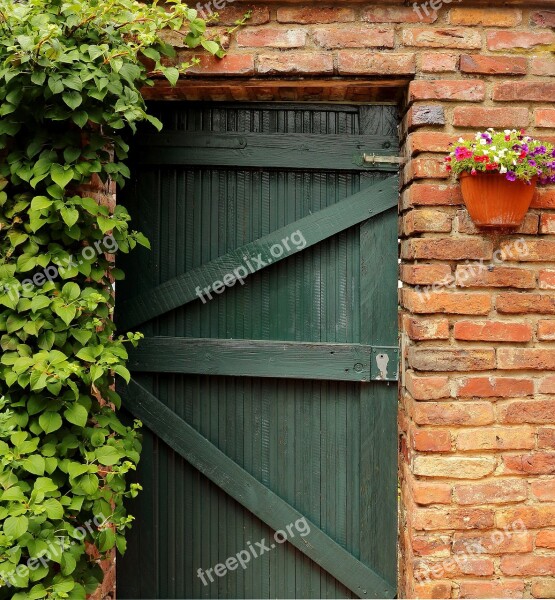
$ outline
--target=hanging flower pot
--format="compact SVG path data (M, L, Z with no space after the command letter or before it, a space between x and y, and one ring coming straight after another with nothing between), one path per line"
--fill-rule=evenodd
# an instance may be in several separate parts
M447 158L447 169L459 175L463 199L473 221L478 227L501 228L516 228L522 223L532 201L537 185L555 182L555 150L552 144L542 142L526 135L524 131L508 130L499 133L489 128L485 133L479 132L472 140L461 139Z

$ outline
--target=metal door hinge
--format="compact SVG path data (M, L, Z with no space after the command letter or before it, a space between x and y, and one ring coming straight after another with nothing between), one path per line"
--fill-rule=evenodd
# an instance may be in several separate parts
M402 165L406 162L402 157L390 156L376 156L375 154L369 155L365 153L363 155L363 159L365 163L374 165L375 164L393 164Z
M399 348L395 347L373 347L371 361L371 380L376 381L398 381L399 375Z

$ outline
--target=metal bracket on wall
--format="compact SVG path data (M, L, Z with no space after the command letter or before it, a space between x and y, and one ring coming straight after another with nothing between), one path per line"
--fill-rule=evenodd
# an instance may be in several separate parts
M398 381L399 375L399 349L396 347L372 347L371 368L371 381Z
M363 155L363 159L364 163L372 165L381 164L387 164L398 165L402 166L406 162L403 158L394 156L376 156L375 154L369 155L365 153Z

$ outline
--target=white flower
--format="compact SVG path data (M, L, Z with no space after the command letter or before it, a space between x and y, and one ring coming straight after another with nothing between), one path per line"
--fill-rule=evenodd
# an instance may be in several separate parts
M486 145L487 143L487 141L485 139L481 138L480 140L480 144L482 145Z
M499 156L494 156L493 159L495 163L500 163L501 159Z
M463 143L465 142L464 138L460 137L462 138L459 138L458 143Z
M500 171L501 174L503 174L507 173L508 170L507 169L505 166L501 166L499 171Z
M505 130L504 131L505 135L509 136L512 133L511 130L507 130L509 129Z
M496 146L491 146L490 149L493 153L495 151L497 150Z

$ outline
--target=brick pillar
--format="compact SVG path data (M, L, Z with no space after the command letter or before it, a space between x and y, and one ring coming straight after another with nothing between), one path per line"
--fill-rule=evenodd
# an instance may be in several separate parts
M541 45L555 43L555 11L454 7L441 13L446 22L461 28L458 34L433 51L435 26L404 30L403 41L417 47L419 70L409 88L406 113L400 130L406 158L401 205L403 345L406 366L400 404L401 456L400 596L414 598L555 598L555 398L555 377L548 372L555 370L555 236L555 188L540 190L522 227L514 233L477 231L463 206L459 187L441 166L447 144L477 128L526 128L528 132L553 142L555 110L548 105L555 96L555 60ZM476 49L461 52L462 44Z

